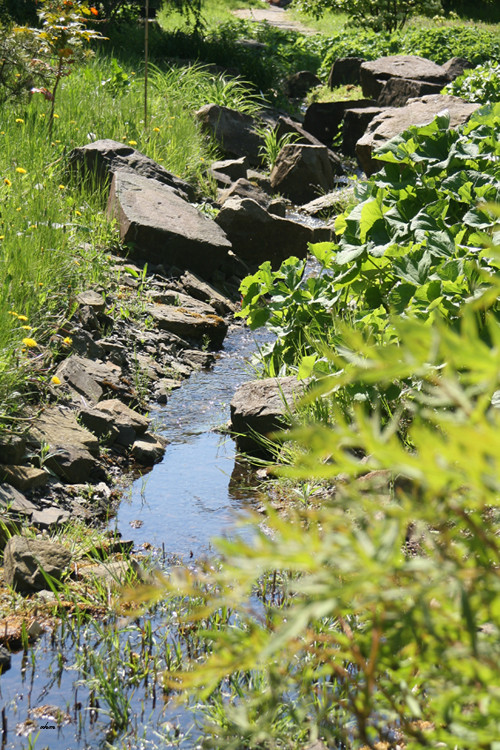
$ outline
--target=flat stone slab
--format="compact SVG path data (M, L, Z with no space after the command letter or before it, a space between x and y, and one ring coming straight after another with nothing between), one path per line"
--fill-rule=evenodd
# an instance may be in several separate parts
M210 315L197 313L181 307L159 304L157 305L148 305L147 310L160 329L171 332L177 335L191 339L202 340L206 337L212 346L217 347L221 346L227 332L227 323L219 316L215 314Z
M238 264L231 251L231 243L221 229L214 222L189 203L181 198L174 190L153 180L123 172L116 172L113 178L108 204L108 217L118 219L121 238L128 246L132 254L152 262L192 271L210 279L216 272L233 273Z
M81 398L90 403L96 403L102 399L107 389L120 392L126 395L131 395L129 386L124 385L121 380L122 373L120 367L112 363L89 359L78 355L71 355L60 364L56 371L56 376Z
M450 114L450 126L454 128L464 124L481 105L467 102L457 97L446 95L429 95L416 99L412 99L403 107L392 107L385 110L373 118L366 132L358 141L356 145L356 154L361 167L368 176L382 168L384 162L372 158L373 153L377 147L381 146L392 138L406 130L411 126L425 125L430 123L440 113L446 111Z
M425 58L411 55L394 55L380 58L362 63L360 70L360 80L364 96L377 99L381 91L384 82L392 78L403 78L424 81L445 86L450 80L448 73L439 65Z
M215 103L209 103L200 108L194 115L204 131L215 139L220 148L226 156L238 158L245 157L253 167L261 163L260 149L262 145L262 138L257 132L258 123L252 116Z
M32 489L46 485L50 478L50 475L42 469L31 466L20 466L15 465L11 466L0 466L0 476L17 489L23 492Z
M68 549L57 543L50 541L14 536L7 542L4 552L4 577L6 584L24 593L46 589L47 585L45 574L59 581L71 562L71 555Z
M29 439L34 446L39 448L43 445L48 446L48 455L46 459L46 464L49 469L66 481L72 483L83 483L88 481L89 474L96 464L95 458L99 452L99 443L97 438L77 422L74 412L62 406L57 405L46 408L37 419L31 428L29 435Z
M32 513L37 510L37 506L30 501L19 491L8 483L0 484L0 508L2 515L6 513L8 509L12 513L28 516L31 516Z

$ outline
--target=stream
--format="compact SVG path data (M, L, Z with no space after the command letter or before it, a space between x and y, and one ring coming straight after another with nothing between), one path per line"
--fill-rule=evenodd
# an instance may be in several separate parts
M136 480L122 501L112 524L126 539L133 538L136 551L149 549L159 567L208 555L213 537L242 532L234 527L235 516L256 501L252 485L252 474L246 466L235 461L235 442L219 430L229 420L229 404L238 384L254 378L249 360L260 345L270 340L270 333L262 329L253 333L242 325L232 325L214 365L210 369L197 371L178 389L172 392L167 405L152 413L156 429L169 440L164 458L151 472ZM129 711L129 725L135 735L109 746L106 736L109 723L105 714L106 702L91 692L88 684L80 684L82 664L87 664L93 653L98 655L106 679L106 670L114 658L106 645L115 631L99 623L71 624L71 620L56 629L52 635L46 633L29 651L12 655L12 667L0 678L0 693L4 731L1 750L27 749L82 750L105 748L196 747L196 737L192 713L174 704L165 705L161 690L151 685L127 692L124 709ZM169 638L164 612L135 622L123 635L115 652L119 654L131 644L138 650L144 647L144 632L150 632L150 643ZM53 718L54 706L60 710L64 719L59 727ZM18 736L15 731L27 733L32 726L37 727L29 736ZM96 696L101 712L95 711ZM125 658L117 670L125 668ZM38 722L30 725L31 716Z

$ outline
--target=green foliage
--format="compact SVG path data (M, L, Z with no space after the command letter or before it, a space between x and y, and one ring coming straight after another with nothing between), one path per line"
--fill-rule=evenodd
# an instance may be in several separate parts
M286 133L280 138L278 138L276 128L268 127L258 131L263 143L259 150L259 154L263 163L269 172L273 169L280 152L285 146L298 141L298 135L294 133Z
M485 204L500 198L499 140L500 105L482 108L461 130L450 129L448 116L444 113L427 126L412 128L388 142L377 156L385 162L382 170L357 188L359 203L352 211L337 218L335 228L340 241L335 245L324 243L310 247L320 266L320 273L303 280L304 262L291 257L276 273L266 264L241 284L243 299L241 314L253 329L265 324L277 334L276 342L263 351L264 367L273 374L298 365L307 374L304 362L324 370L327 365L321 353L325 342L336 351L344 345L337 331L339 321L348 320L353 327L370 332L376 341L393 339L394 334L388 322L388 313L411 314L430 323L440 316L454 326L466 300L480 294L495 267L487 253L481 252L480 247L495 223ZM480 335L488 335L478 320ZM491 299L493 310L498 311L496 300Z
M471 71L467 71L446 87L445 92L462 98L468 101L481 103L496 102L500 101L500 64L486 63L485 65L479 66Z
M378 31L383 30L392 32L402 28L412 16L418 15L425 16L432 16L441 11L441 0L296 0L296 6L301 10L312 14L318 17L328 10L344 13L348 16L351 25L368 27Z

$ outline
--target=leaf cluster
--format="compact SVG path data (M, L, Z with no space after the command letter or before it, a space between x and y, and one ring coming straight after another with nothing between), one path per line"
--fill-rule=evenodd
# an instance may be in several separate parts
M460 97L471 102L477 102L483 104L490 102L496 102L500 101L500 63L489 62L472 70L467 71L455 80L445 88L445 93Z
M371 28L377 31L382 30L392 32L402 28L413 15L432 16L440 12L442 8L440 0L296 0L296 6L301 10L319 17L327 11L331 11L345 13L349 19L349 23L355 26L361 26Z

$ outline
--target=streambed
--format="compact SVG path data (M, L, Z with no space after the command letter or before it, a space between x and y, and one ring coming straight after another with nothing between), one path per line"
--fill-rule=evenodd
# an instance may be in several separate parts
M223 348L212 368L195 372L170 398L167 405L153 414L157 429L169 442L163 461L134 482L111 525L126 538L133 538L137 550L151 549L158 565L194 560L210 552L212 538L228 533L235 534L234 520L238 512L250 507L255 500L252 474L244 464L235 463L235 441L217 430L229 419L229 404L238 384L253 378L250 360L256 350L271 338L264 329L253 333L240 324L230 328ZM0 677L0 693L4 731L2 750L18 748L49 748L53 750L86 750L109 747L105 734L110 725L106 717L107 701L81 681L81 670L93 662L92 675L96 674L95 665L103 669L103 683L113 664L125 682L130 652L142 653L170 641L166 623L173 613L160 612L150 619L137 620L121 635L119 645L114 639L112 623L108 630L100 623L62 625L51 635L45 635L26 653L13 654L11 669ZM192 728L193 714L174 705L165 707L161 688L154 688L153 671L150 679L122 693L117 686L115 697L130 714L131 739L120 740L112 747L195 747L197 732ZM59 727L54 717L54 706L64 720ZM15 730L27 733L33 727L30 736L18 736ZM96 699L102 712L95 711Z

